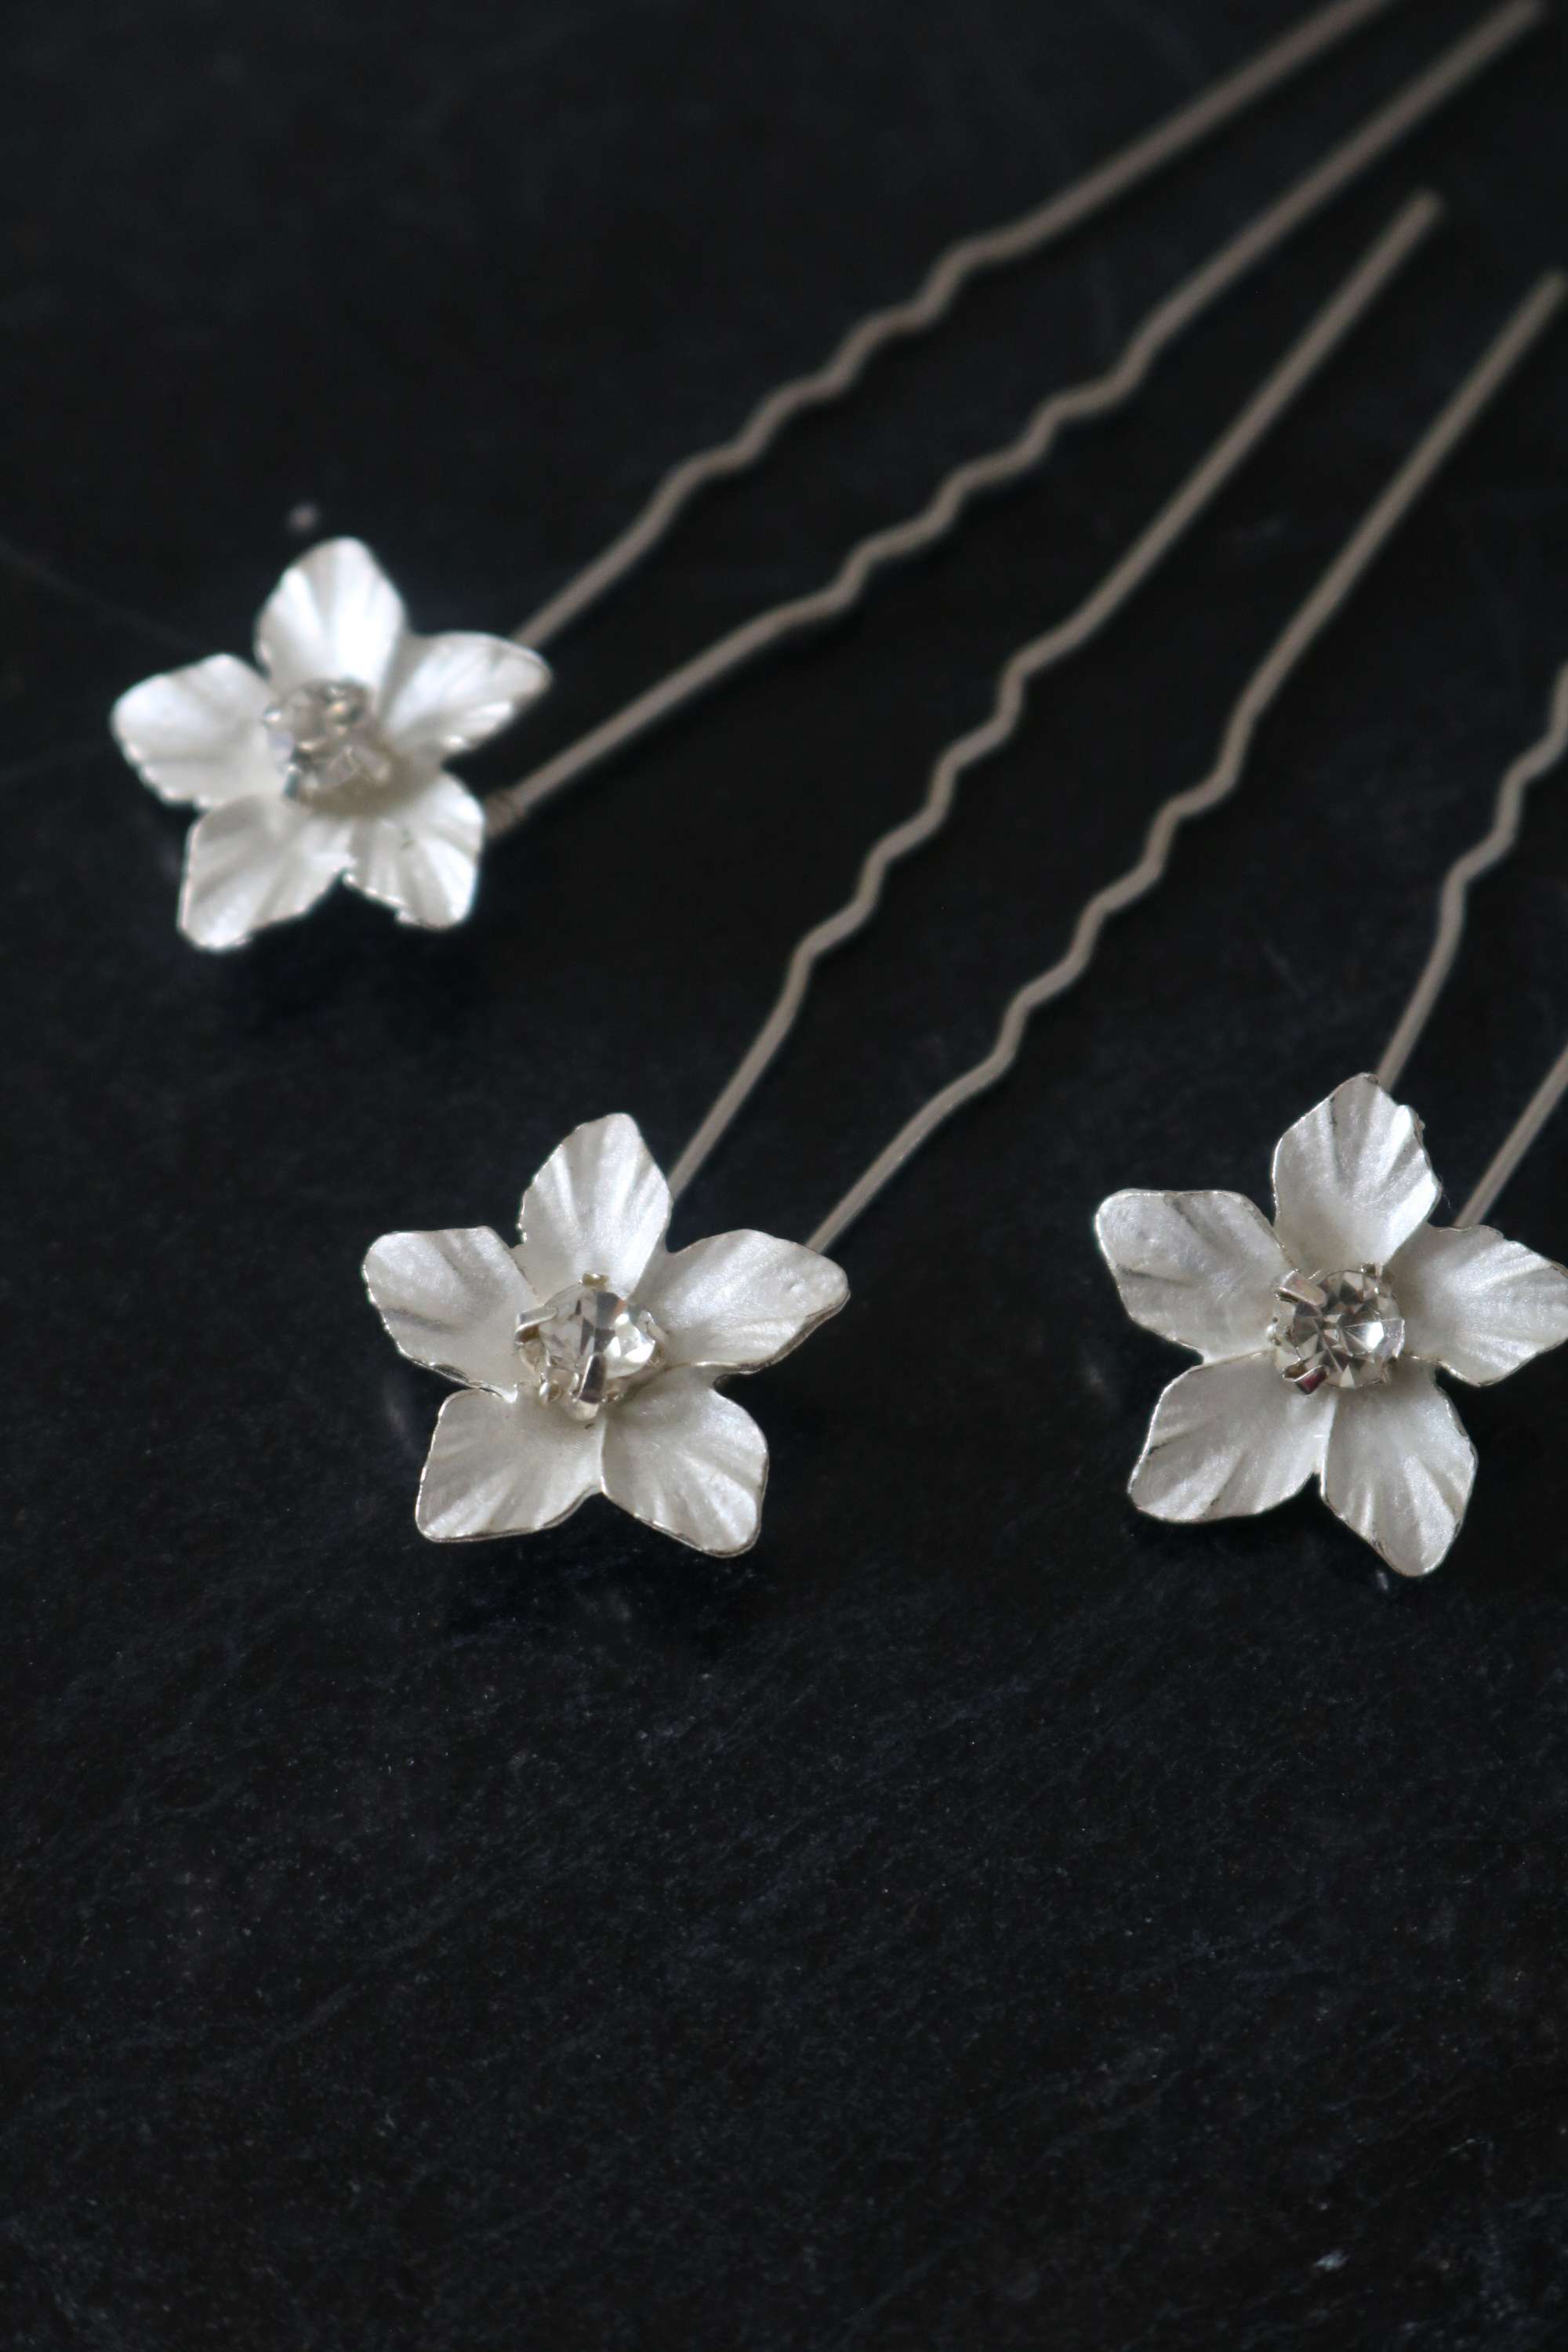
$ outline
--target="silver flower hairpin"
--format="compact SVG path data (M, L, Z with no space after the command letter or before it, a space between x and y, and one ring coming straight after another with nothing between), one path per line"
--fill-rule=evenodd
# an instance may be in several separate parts
M1548 281L1526 300L1443 407L1242 693L1214 773L1162 809L1138 866L1087 902L1067 955L1010 1001L993 1052L932 1097L900 1129L802 1245L755 1234L728 1234L670 1256L662 1240L672 1202L721 1139L789 1032L819 956L870 919L888 866L941 828L959 772L1006 740L1020 719L1027 677L1060 656L1059 629L1019 650L1002 670L992 722L938 758L921 811L884 835L867 856L856 898L797 944L779 1002L679 1158L667 1186L632 1120L622 1114L575 1130L543 1169L524 1199L521 1242L514 1254L486 1228L383 1237L364 1262L369 1291L405 1355L465 1385L444 1409L420 1487L417 1524L437 1541L529 1533L555 1524L598 1492L657 1528L719 1555L742 1551L756 1535L767 1453L751 1418L715 1391L719 1381L775 1362L847 1300L846 1277L823 1255L944 1120L1013 1066L1029 1014L1081 978L1106 921L1158 884L1177 827L1234 790L1258 719L1543 331L1562 296Z
M1327 1507L1402 1575L1423 1576L1442 1562L1459 1530L1476 1472L1476 1452L1436 1374L1490 1385L1568 1339L1568 1272L1483 1225L1434 1227L1428 1221L1440 1194L1415 1113L1394 1102L1371 1075L1349 1079L1286 1132L1274 1156L1274 1223L1237 1192L1121 1192L1101 1204L1095 1232L1131 1318L1202 1358L1162 1393L1129 1492L1139 1509L1162 1519L1194 1523L1267 1511L1316 1478Z
M423 638L409 632L401 599L368 550L353 539L321 543L286 572L258 619L256 667L225 654L142 682L116 702L111 725L126 757L163 800L203 811L188 835L178 920L186 938L208 950L239 947L263 927L303 914L340 878L410 924L440 929L462 921L470 906L486 824L480 803L442 763L495 734L550 682L540 656L508 639L463 631Z
M1443 1560L1460 1529L1477 1468L1475 1451L1436 1375L1489 1386L1568 1339L1568 1271L1486 1226L1485 1217L1568 1084L1568 1053L1555 1064L1451 1227L1429 1223L1440 1192L1415 1115L1390 1096L1433 1011L1458 953L1470 885L1512 849L1527 790L1568 752L1568 667L1559 675L1545 730L1503 775L1489 831L1444 877L1434 943L1376 1074L1349 1079L1287 1131L1274 1154L1274 1223L1237 1192L1122 1191L1100 1205L1095 1233L1130 1316L1202 1359L1162 1393L1130 1486L1132 1501L1151 1517L1190 1523L1265 1512L1317 1478L1325 1503L1400 1575L1425 1576Z
M1011 441L953 467L917 512L859 541L823 586L752 615L483 805L437 771L440 758L484 740L546 681L542 668L521 652L506 664L507 640L472 638L474 673L458 682L454 723L434 741L423 720L405 740L370 657L275 679L264 700L241 665L205 664L135 689L117 705L115 729L130 760L161 795L207 810L191 833L180 927L203 947L237 947L266 925L306 913L336 878L394 907L405 922L445 929L467 916L482 844L504 837L543 802L754 660L852 610L884 569L931 547L956 527L978 495L1022 478L1046 459L1068 424L1109 414L1135 397L1168 350L1400 143L1465 91L1543 19L1542 0L1502 0L1209 256L1142 318L1110 367L1044 399ZM882 349L939 325L974 276L1046 250L1215 134L1389 6L1391 0L1331 0L1096 169L1023 217L947 248L910 299L862 319L822 367L768 394L736 436L673 467L631 524L520 627L515 639L537 649L584 616L661 541L700 490L760 463L793 419L847 394ZM1113 616L1200 513L1437 215L1430 197L1407 209L1369 270L1320 321L1318 352L1286 368L1060 634L1063 655ZM346 541L309 556L298 572L354 546ZM366 612L396 602L382 582Z
M665 1246L671 1192L632 1118L618 1114L576 1128L542 1166L523 1196L519 1245L512 1251L489 1228L386 1234L369 1250L364 1280L390 1335L405 1356L464 1384L442 1409L420 1484L416 1521L430 1539L449 1542L534 1533L561 1523L592 1495L602 1495L644 1523L703 1552L731 1557L755 1540L769 1463L765 1438L748 1412L717 1390L719 1381L773 1365L847 1302L848 1286L839 1267L812 1249L752 1231L724 1233L670 1255Z

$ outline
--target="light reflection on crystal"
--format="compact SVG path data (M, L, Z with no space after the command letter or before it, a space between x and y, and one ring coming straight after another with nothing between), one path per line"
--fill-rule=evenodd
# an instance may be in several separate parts
M1405 1324L1391 1289L1374 1266L1313 1274L1292 1273L1276 1292L1281 1307L1269 1333L1276 1363L1283 1377L1305 1395L1327 1384L1353 1390L1387 1381L1405 1343Z
M373 696L368 688L353 679L306 680L268 708L261 718L271 754L285 779L285 793L306 803L357 800L378 793L391 780L395 763L375 723Z
M586 1423L660 1369L664 1360L664 1336L653 1316L611 1288L603 1277L591 1275L551 1298L539 1312L519 1325L517 1338L521 1352L538 1380L540 1402L561 1407L574 1418Z

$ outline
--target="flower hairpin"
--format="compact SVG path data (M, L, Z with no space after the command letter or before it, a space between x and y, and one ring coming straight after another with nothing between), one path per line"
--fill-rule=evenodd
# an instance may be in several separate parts
M755 1233L731 1233L669 1255L663 1244L671 1206L728 1131L792 1032L821 956L873 919L887 866L936 832L952 809L958 773L1009 740L1025 709L1021 684L1079 633L1077 618L1014 652L998 676L993 716L938 756L920 811L885 832L866 854L854 897L795 944L780 996L674 1164L667 1184L630 1118L620 1115L577 1129L540 1171L523 1200L521 1241L514 1252L486 1228L383 1236L364 1260L365 1283L403 1354L462 1385L443 1409L420 1485L416 1522L433 1540L458 1541L527 1534L558 1524L595 1493L692 1547L721 1556L744 1550L756 1537L766 1467L766 1445L749 1416L717 1390L722 1380L774 1363L846 1303L848 1285L826 1253L941 1125L1013 1067L1029 1015L1082 979L1108 917L1158 885L1178 824L1234 791L1258 715L1308 649L1325 612L1338 610L1455 446L1544 330L1557 296L1550 280L1528 298L1433 420L1241 696L1212 775L1164 803L1139 863L1079 909L1069 950L1011 997L992 1049L908 1118L801 1245ZM1400 249L1384 238L1380 270Z
M416 1522L428 1538L450 1542L531 1534L561 1523L592 1495L602 1495L644 1523L703 1552L731 1557L756 1540L768 1464L766 1442L751 1414L718 1391L719 1381L774 1364L847 1302L844 1273L815 1250L756 1232L731 1232L667 1252L671 1192L631 1118L617 1114L578 1127L548 1159L525 1192L515 1250L488 1228L385 1234L364 1259L365 1284L393 1340L405 1356L463 1385L442 1407L419 1486Z
M409 631L401 598L363 544L347 538L319 544L286 572L257 621L257 667L224 654L136 685L116 702L110 723L125 756L161 799L203 811L187 836L178 925L194 944L213 950L240 947L264 927L304 914L339 878L412 925L442 929L463 920L471 903L487 823L479 802L442 763L498 732L550 682L540 656L510 640L465 631L421 638Z
M1366 1075L1347 1081L1288 1130L1274 1154L1274 1223L1237 1192L1123 1191L1104 1202L1095 1221L1099 1242L1131 1318L1202 1358L1163 1391L1129 1489L1138 1508L1161 1519L1194 1523L1268 1511L1316 1477L1326 1505L1401 1575L1422 1576L1440 1564L1459 1531L1476 1472L1476 1451L1436 1374L1490 1385L1568 1339L1568 1272L1484 1225L1432 1226L1439 1191L1416 1117Z
M127 757L161 798L204 811L188 836L179 927L203 948L238 948L266 926L303 916L338 880L394 908L404 923L443 929L463 920L472 901L478 857L549 800L765 654L852 611L888 565L940 541L970 512L977 489L1023 479L1048 456L1073 414L1103 414L1137 397L1161 356L1433 113L1455 99L1535 25L1529 5L1506 6L1410 81L1221 245L1140 322L1111 365L1041 400L1021 432L951 468L915 512L858 541L820 586L749 616L512 783L488 793L484 812L441 762L497 731L548 681L535 647L580 622L663 541L699 493L763 462L791 416L850 393L880 347L938 324L973 274L1038 253L1187 150L1192 127L1238 116L1344 37L1363 1L1334 0L1157 129L1047 204L983 236L966 235L935 259L916 297L863 318L822 368L771 391L737 434L675 464L634 519L506 639L462 635L421 643L406 636L400 602L363 547L345 540L317 548L288 573L262 619L261 677L226 656L145 682L120 698L112 723ZM1081 610L1098 628L1180 539L1436 225L1443 207L1428 194L1408 204L1174 500ZM1061 631L1060 655L1081 639L1079 625ZM932 307L928 289L940 281L948 298Z

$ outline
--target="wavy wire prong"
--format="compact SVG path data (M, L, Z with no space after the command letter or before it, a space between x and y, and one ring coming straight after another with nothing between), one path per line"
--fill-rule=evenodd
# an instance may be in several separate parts
M849 613L881 570L935 546L955 527L974 498L1019 480L1045 460L1067 424L1112 413L1137 394L1161 354L1221 298L1440 107L1457 96L1543 19L1542 0L1506 0L1403 88L1153 307L1108 371L1048 396L1011 443L952 468L917 514L871 533L851 549L825 586L768 608L720 638L517 782L489 794L485 803L489 839L501 838L542 803L698 697L784 642ZM541 618L552 620L546 638L562 624L553 605L528 625L538 639Z
M1211 504L1384 292L1442 216L1439 200L1426 193L1405 205L1210 449L1089 595L1067 618L1012 654L998 680L990 718L947 747L933 767L923 801L911 816L882 835L865 856L851 899L805 935L792 952L781 993L757 1035L670 1172L671 1190L678 1196L714 1149L787 1038L807 993L813 972L824 957L864 928L876 910L889 868L939 834L952 811L962 774L1001 749L1012 738L1024 713L1028 684L1077 652L1115 616Z
M1509 767L1500 786L1490 831L1451 866L1441 886L1439 918L1432 949L1411 1000L1379 1066L1379 1082L1391 1087L1422 1032L1452 967L1465 928L1468 890L1475 879L1502 861L1517 840L1528 790L1568 754L1568 667L1558 671L1543 733ZM1545 1126L1568 1087L1568 1047L1564 1047L1503 1140L1454 1223L1460 1227L1480 1224Z
M1072 184L1015 220L955 241L939 255L910 298L868 314L848 331L825 364L768 393L732 437L681 460L664 476L636 519L600 553L518 628L519 640L541 647L582 616L650 552L704 488L756 466L795 419L846 397L882 350L935 329L975 278L1034 257L1082 226L1209 139L1397 4L1397 0L1337 0L1312 14Z
M1499 787L1491 826L1487 835L1460 856L1444 877L1440 888L1438 921L1428 959L1379 1064L1377 1076L1384 1089L1392 1092L1428 1021L1458 954L1467 919L1468 894L1474 882L1506 858L1517 840L1526 798L1531 785L1559 762L1568 750L1568 668L1565 665L1557 677L1545 732L1509 767Z
M1080 910L1067 953L1010 999L990 1053L937 1093L902 1127L809 1237L809 1246L825 1251L869 1204L915 1150L952 1115L1005 1076L1016 1059L1031 1014L1068 990L1088 969L1110 918L1148 895L1164 873L1175 837L1185 823L1219 806L1237 787L1258 721L1438 472L1542 336L1568 298L1568 278L1554 271L1539 281L1427 429L1247 684L1226 726L1219 759L1205 779L1164 802L1152 822L1141 859L1122 876L1095 894ZM1477 1222L1568 1084L1566 1049L1459 1220ZM1503 1157L1522 1135L1510 1161Z

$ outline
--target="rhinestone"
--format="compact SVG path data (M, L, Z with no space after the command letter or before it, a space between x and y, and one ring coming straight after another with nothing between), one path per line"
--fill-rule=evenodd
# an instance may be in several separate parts
M1405 1324L1391 1290L1376 1268L1367 1266L1339 1271L1291 1275L1277 1290L1281 1310L1269 1332L1276 1362L1283 1377L1304 1394L1313 1393L1325 1383L1352 1390L1386 1381L1405 1343Z
M657 1371L663 1362L664 1336L653 1317L611 1288L604 1278L591 1276L550 1299L541 1310L520 1324L516 1339L524 1359L538 1376L540 1401L560 1405L575 1418L591 1423L604 1405L611 1404Z
M384 787L393 774L393 761L376 726L372 694L367 688L352 679L313 679L296 687L264 711L261 720L274 761L284 776L287 794L305 802L353 799Z

